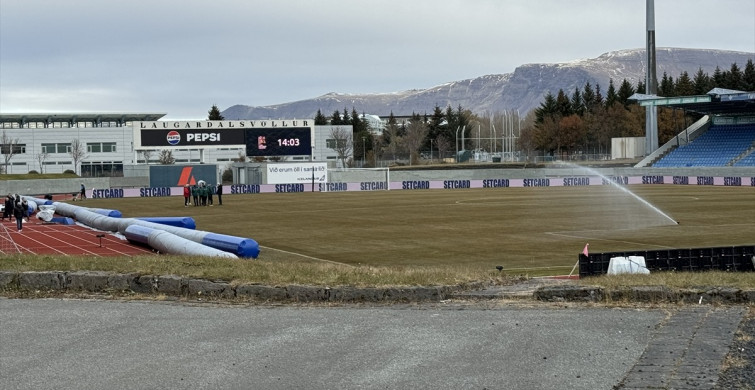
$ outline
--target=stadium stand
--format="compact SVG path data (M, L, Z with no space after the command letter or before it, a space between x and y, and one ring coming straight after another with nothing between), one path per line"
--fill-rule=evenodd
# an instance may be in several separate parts
M704 95L665 97L635 93L629 100L635 100L642 106L668 107L699 115L700 119L640 161L635 167L654 167L669 168L692 167L755 167L755 91L749 92L718 88L714 88Z
M653 165L656 167L697 167L704 166L708 167L719 166L755 166L755 155L752 150L755 143L755 125L713 125L704 133L687 145L682 145L674 149Z

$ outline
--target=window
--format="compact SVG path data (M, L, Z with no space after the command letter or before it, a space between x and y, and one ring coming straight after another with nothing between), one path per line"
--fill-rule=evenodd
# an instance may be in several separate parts
M116 143L112 142L104 142L102 143L87 143L87 151L91 153L98 153L103 152L107 153L110 152L116 152Z
M105 152L116 152L116 143L114 142L104 142L102 145L102 151Z
M346 146L347 140L345 139L326 139L326 147L330 149L335 149L341 147L341 148Z
M0 145L0 154L22 154L26 153L25 148L26 148L26 144L4 144ZM10 152L11 150L11 145L12 147L12 153Z
M55 153L70 153L71 145L70 143L42 143L41 146L42 152L50 154Z

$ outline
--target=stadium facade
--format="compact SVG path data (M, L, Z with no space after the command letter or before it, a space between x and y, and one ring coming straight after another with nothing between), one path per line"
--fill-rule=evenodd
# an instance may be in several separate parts
M295 120L187 121L170 121L160 120L166 113L20 113L16 114L0 114L0 147L3 169L6 173L24 174L34 170L40 173L61 173L67 170L75 171L85 177L122 176L130 167L160 163L159 156L162 151L170 151L176 165L214 164L222 169L241 159L251 160L256 157L276 161L302 162L307 161L325 162L337 166L338 156L334 149L328 148L333 142L330 138L333 126L314 126L312 119ZM81 144L78 165L74 166L74 154L71 150Z

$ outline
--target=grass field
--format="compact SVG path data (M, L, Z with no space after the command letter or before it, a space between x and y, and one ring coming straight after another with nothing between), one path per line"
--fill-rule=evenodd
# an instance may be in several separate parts
M585 244L590 243L590 252L668 248L743 245L755 244L755 189L747 187L636 185L628 188L651 205L645 204L612 186L482 189L455 190L348 192L224 195L223 206L184 208L181 197L156 198L90 199L78 205L120 210L125 217L152 216L193 216L198 229L256 239L262 249L259 259L272 261L337 263L349 265L416 267L430 266L483 269L503 265L507 271L534 274L561 274L569 272ZM674 221L660 215L660 211L670 216Z

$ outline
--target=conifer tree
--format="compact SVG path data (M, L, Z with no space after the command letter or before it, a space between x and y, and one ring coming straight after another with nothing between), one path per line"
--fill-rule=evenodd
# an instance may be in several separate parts
M585 109L584 103L580 92L579 88L575 87L575 91L572 95L570 103L571 103L571 111L576 114L580 116L584 115Z
M634 88L629 81L625 78L620 85L619 90L617 94L617 98L618 102L622 104L625 108L629 106L630 102L629 99L635 92Z
M618 97L612 79L609 79L609 86L607 92L606 98L605 105L607 108L611 107L618 101Z
M328 123L327 117L325 117L322 113L320 109L318 109L314 119L314 124L317 125L327 125Z
M208 112L208 120L223 120L225 119L221 114L216 104L213 104L211 108Z
M688 72L683 71L676 81L675 86L675 96L687 96L695 94L695 88L694 84L690 78Z
M703 72L702 68L700 67L694 77L693 81L694 89L693 93L697 95L701 95L705 94L711 90L713 86L712 81L708 74Z
M752 59L749 59L746 64L743 73L743 77L744 91L753 92L755 91L755 65Z

